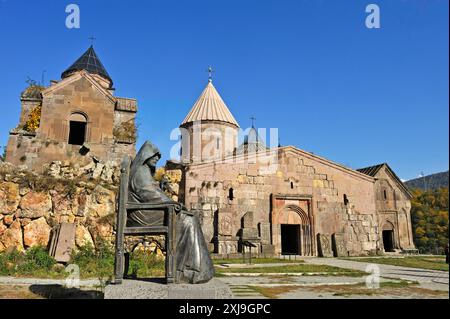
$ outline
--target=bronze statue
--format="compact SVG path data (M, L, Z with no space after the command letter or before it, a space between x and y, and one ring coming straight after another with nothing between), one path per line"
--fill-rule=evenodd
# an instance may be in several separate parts
M176 282L183 282L195 284L209 281L214 276L214 268L207 247L197 215L188 211L183 207L176 215L176 253L175 257L176 265ZM133 203L170 204L176 203L161 190L159 183L155 181L154 176L156 165L161 157L159 149L150 142L146 141L132 162L130 171L128 193L128 202ZM129 213L127 219L127 227L131 227L160 226L164 224L164 212L159 210L137 210Z

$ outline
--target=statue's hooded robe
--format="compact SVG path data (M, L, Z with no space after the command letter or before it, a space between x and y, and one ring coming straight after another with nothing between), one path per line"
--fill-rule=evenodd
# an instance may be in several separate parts
M183 209L177 214L176 223L176 254L175 258L176 262L176 282L201 283L209 281L214 276L214 269L201 228L198 217L194 214ZM133 161L130 170L128 198L130 202L160 204L171 204L176 203L171 199L160 189L158 182L154 180L155 167L147 162L152 158L156 156L160 159L161 155L159 149L148 141L143 145ZM159 226L164 224L164 212L159 210L141 210L128 213L127 226Z

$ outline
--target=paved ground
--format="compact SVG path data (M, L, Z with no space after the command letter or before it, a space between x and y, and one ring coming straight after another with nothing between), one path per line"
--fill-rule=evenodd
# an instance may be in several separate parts
M383 288L381 292L376 290L364 290L366 286L356 284L365 284L367 277L321 276L271 276L261 275L256 277L252 276L228 276L219 279L228 284L236 298L244 298L261 299L271 295L276 298L289 299L310 299L331 298L335 299L350 298L364 299L383 298L391 299L426 298L443 298L448 299L449 283L449 272L376 264L380 273L380 282L393 283L403 280L419 283L405 287L399 287ZM303 259L305 263L320 265L325 265L370 272L369 265L373 268L375 264L371 264L352 260L342 260L334 258L317 258L309 257ZM236 268L249 267L247 266L230 264L229 267ZM261 267L274 265L258 265L251 265Z
M382 282L394 282L400 280L418 282L420 285L403 288L394 288L372 293L358 291L355 287L359 287L364 289L365 285L357 285L365 282L367 277L321 276L284 276L279 274L275 276L235 276L216 278L229 286L235 298L242 298L261 299L269 297L287 299L350 298L387 298L391 299L400 298L448 298L449 286L449 273L444 271L429 270L389 265L375 264L379 269ZM61 280L26 278L0 277L0 299L2 294L13 295L17 292L18 297L28 298L27 293L32 293L31 297L55 298L103 298L102 292L96 288L102 284L97 279L80 281L80 286L88 291L62 288L66 284L65 280ZM351 260L344 260L333 258L321 258L309 257L303 259L305 263L334 266L343 268L366 271L368 266L373 264ZM281 264L259 264L252 267L268 267ZM236 268L249 266L229 265Z
M449 291L449 272L433 270L422 269L381 264L376 264L380 270L380 274L382 277L393 278L411 281L418 281L421 287L429 289L438 290ZM365 271L369 265L375 265L369 263L350 260L344 260L333 258L304 258L304 262L319 265L326 265L351 269Z
M235 298L240 299L265 299L266 297L251 287L258 287L273 288L282 287L286 288L291 287L303 287L327 285L351 285L365 282L365 278L363 277L314 276L274 276L244 277L238 276L240 277L226 277L220 278L221 281L227 283L230 287ZM297 289L307 293L308 289ZM305 298L304 296L302 297L293 297L296 298ZM298 295L298 291L293 295Z

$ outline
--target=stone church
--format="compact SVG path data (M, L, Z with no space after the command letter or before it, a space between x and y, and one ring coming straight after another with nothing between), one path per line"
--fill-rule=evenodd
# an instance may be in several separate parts
M389 166L385 164L354 170L293 146L269 147L255 126L248 130L241 144L242 130L228 107L220 96L211 79L181 124L180 159L167 161L165 170L179 173L177 197L187 208L196 210L201 220L204 234L212 252L225 256L231 256L251 247L254 253L265 255L338 256L363 255L414 249L410 212L410 193ZM124 155L135 156L137 103L135 99L115 97L113 82L92 46L62 74L60 79L45 87L32 83L21 95L22 108L18 127L11 130L5 160L17 165L25 165L36 171L41 171L47 162L68 161L81 164L93 159L119 163Z
M6 161L19 165L24 165L36 171L42 170L43 164L53 161L68 161L81 164L90 161L92 157L98 160L119 162L125 154L134 155L136 134L135 123L135 118L137 110L137 103L135 99L118 97L114 96L113 81L91 46L84 54L62 73L60 81L51 81L50 85L46 87L33 83L21 93L21 101L22 107L18 126L11 131L6 151Z
M269 148L253 126L246 135L242 143L238 146L239 125L210 79L206 87L180 126L181 134L181 151L180 161L168 161L166 169L178 169L182 172L179 187L179 198L188 208L197 210L201 218L205 237L212 251L220 255L229 256L253 248L253 252L265 255L288 254L306 256L349 256L375 254L414 249L411 224L410 209L411 194L392 170L386 163L356 170L341 165L293 146L275 147Z

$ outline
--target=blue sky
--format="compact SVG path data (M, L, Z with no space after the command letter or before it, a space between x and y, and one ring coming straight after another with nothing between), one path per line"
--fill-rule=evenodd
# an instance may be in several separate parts
M16 126L20 111L19 93L25 88L27 76L40 81L44 69L46 82L55 79L89 47L91 34L97 38L94 44L96 51L115 83L116 95L138 98L139 146L148 138L159 146L166 158L173 143L169 138L170 131L179 125L207 83L207 65L215 67L214 83L243 129L251 125L250 116L255 115L257 127L278 128L282 145L293 145L353 168L386 162L404 179L416 178L422 170L427 174L448 169L449 98L448 89L448 0L330 1L321 0L269 1L254 0L176 1L106 1L0 0L0 108L0 145L6 145L9 130ZM365 28L365 7L370 3L377 3L381 10L381 29ZM81 29L67 29L65 7L71 3L79 4L81 12Z

